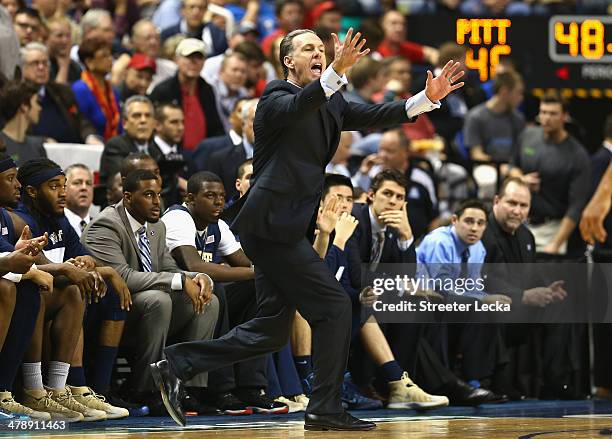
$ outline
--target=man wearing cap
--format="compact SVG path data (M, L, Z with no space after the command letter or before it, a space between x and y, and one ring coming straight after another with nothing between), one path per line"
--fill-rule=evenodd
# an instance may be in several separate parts
M119 98L122 105L130 96L137 95L145 96L156 71L156 60L142 53L135 53L130 59L126 73L125 79L119 86Z
M179 43L175 52L178 71L175 76L160 83L151 94L151 98L155 103L171 102L180 106L185 116L185 126L190 127L184 132L183 142L184 152L188 155L197 145L204 138L223 135L225 131L217 110L217 105L213 89L205 80L201 78L200 73L203 67L206 54L205 44L200 39L188 38Z

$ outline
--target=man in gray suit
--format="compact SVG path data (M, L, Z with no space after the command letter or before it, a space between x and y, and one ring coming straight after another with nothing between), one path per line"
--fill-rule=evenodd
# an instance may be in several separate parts
M127 320L129 339L135 339L132 388L147 402L147 393L153 390L149 363L161 360L168 336L174 341L208 340L212 337L218 315L218 300L212 293L213 282L208 275L202 273L186 272L179 269L166 248L166 232L164 223L160 221L160 196L161 186L158 176L149 170L136 170L128 175L124 184L124 195L122 201L108 207L90 223L83 233L82 242L94 256L104 263L116 269L125 281L132 294L133 305ZM198 374L187 384L194 387L205 387L207 379L206 374Z

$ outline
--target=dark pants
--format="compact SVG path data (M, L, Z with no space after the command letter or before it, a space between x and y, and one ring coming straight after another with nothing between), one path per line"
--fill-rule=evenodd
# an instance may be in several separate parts
M216 369L237 362L255 358L281 349L288 343L296 308L312 327L314 381L312 397L307 412L317 414L333 414L342 412L340 392L347 361L351 327L351 307L350 300L324 263L315 252L307 240L303 239L296 243L286 244L265 240L252 235L241 236L241 242L246 253L255 265L258 312L256 318L238 326L221 338L204 342L188 342L167 347L165 353L173 370L180 379L187 379L198 373Z
M213 338L218 338L228 333L230 329L255 317L257 310L257 303L254 282L250 281L216 284L214 293L219 300L219 315ZM215 394L220 394L228 392L238 387L261 388L266 388L267 384L266 369L266 358L262 357L227 366L210 372L208 378L208 389Z

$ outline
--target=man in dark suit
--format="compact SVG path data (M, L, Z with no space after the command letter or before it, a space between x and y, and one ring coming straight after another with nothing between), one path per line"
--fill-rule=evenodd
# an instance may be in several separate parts
M125 133L114 137L106 143L100 161L100 178L102 182L107 182L110 176L114 175L120 170L122 160L132 153L145 153L151 155L155 161L159 161L164 155L159 147L153 140L153 132L155 124L153 103L146 97L137 95L129 98L125 103L123 112L124 126Z
M211 154L208 164L207 169L220 177L223 181L226 192L226 202L238 196L238 193L235 184L238 168L248 159L252 158L253 152L254 135L253 124L258 100L249 100L242 106L242 127L243 135L241 143L221 150Z
M426 89L411 100L379 105L348 104L337 91L347 82L344 75L355 63L369 52L359 33L354 36L351 28L343 44L334 35L336 55L331 67L326 68L324 43L311 30L297 30L288 34L281 43L280 54L287 81L271 81L262 95L255 118L254 171L250 191L236 203L241 208L233 224L246 253L255 265L255 277L259 308L256 318L235 328L222 338L204 343L182 343L165 348L167 360L151 365L169 411L177 423L186 424L178 399L182 380L200 371L211 370L280 349L287 343L296 308L312 327L315 377L312 394L305 417L305 430L370 430L376 424L356 419L343 410L340 395L350 340L351 310L350 300L336 279L316 253L305 235L321 196L325 167L335 152L342 131L404 123L421 113L439 107L437 101L463 85L455 82L464 74L450 61L438 78L429 73Z

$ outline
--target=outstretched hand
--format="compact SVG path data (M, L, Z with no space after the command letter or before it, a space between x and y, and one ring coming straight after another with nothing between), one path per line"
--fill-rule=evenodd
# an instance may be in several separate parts
M458 71L461 63L450 60L444 67L439 75L434 78L432 72L428 69L425 91L427 98L432 102L441 100L453 91L463 87L464 82L455 82L465 75L465 71Z
M336 73L341 76L345 74L351 67L370 52L369 48L362 50L365 45L366 41L365 39L360 40L362 34L358 31L353 37L353 28L350 28L347 33L343 43L341 43L336 33L331 34L334 40L335 52L335 57L333 63L333 68Z

